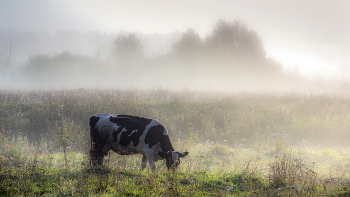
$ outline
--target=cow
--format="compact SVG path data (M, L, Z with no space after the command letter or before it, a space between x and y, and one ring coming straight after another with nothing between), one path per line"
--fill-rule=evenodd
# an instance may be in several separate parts
M121 155L128 155L139 154L143 155L141 165L142 170L146 168L147 160L152 171L155 171L156 168L155 161L166 159L166 165L168 169L176 169L180 163L180 158L186 156L189 152L176 152L170 141L167 130L163 124L154 119L148 119L140 117L125 115L117 115L106 113L102 114L96 114L89 119L91 143L90 157L92 165L103 165L103 157L111 150L112 150Z

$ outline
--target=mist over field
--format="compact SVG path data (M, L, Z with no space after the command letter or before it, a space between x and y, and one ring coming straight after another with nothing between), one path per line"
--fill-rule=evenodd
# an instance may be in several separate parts
M134 2L108 1L104 3L76 1L44 2L35 0L30 3L19 0L9 2L1 1L0 6L0 87L5 88L58 88L65 87L76 88L99 87L132 88L161 88L231 91L289 91L318 92L333 91L346 92L349 88L349 22L349 3L345 1L328 2L324 1L308 1L278 2L271 0L266 2L246 1L223 1L219 3L194 1L188 2Z
M0 88L46 88L89 88L93 87L108 88L153 88L157 87L175 89L211 90L220 91L278 91L323 92L327 91L336 92L348 92L350 87L347 78L328 78L320 76L304 76L300 73L298 65L291 67L285 67L279 62L268 56L262 39L257 32L242 21L238 20L228 21L220 19L214 24L205 37L201 37L195 29L190 28L183 32L174 31L168 34L145 34L141 32L126 32L112 33L69 31L58 31L54 34L30 32L0 31L0 39L2 43L0 61L1 73Z

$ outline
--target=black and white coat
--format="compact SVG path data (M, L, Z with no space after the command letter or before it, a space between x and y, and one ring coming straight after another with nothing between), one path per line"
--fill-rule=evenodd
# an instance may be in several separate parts
M168 169L177 167L180 162L180 157L185 157L189 152L184 152L182 153L175 151L170 141L167 130L161 123L154 119L148 119L139 117L124 115L117 115L106 113L102 114L96 114L90 118L90 133L92 145L90 156L93 165L100 164L98 165L103 165L103 157L111 150L123 155L142 154L143 156L141 166L143 170L146 166L148 161L152 171L156 168L155 162L159 160L166 159L166 162Z

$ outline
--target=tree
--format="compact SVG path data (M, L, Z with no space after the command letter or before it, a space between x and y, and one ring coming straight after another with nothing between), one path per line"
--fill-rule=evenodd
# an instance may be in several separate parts
M28 83L27 85L32 85L38 87L51 86L55 86L65 84L65 85L78 84L83 82L81 81L89 81L91 76L97 76L100 70L105 70L100 68L105 66L104 62L95 59L89 56L79 55L73 54L66 51L61 53L53 55L42 54L36 55L29 57L24 66L21 70L23 75L25 79Z
M223 56L227 56L236 58L240 58L243 56L247 56L260 59L261 57L265 58L265 52L263 44L260 38L254 30L249 29L247 25L242 22L243 21L236 20L232 22L228 22L224 20L219 20L213 27L213 29L209 35L205 38L206 47L212 55L212 53Z
M142 45L140 41L137 37L135 33L130 33L127 35L119 35L114 41L115 46L114 55L116 59L118 65L128 66L138 64L141 62L144 57L144 54Z
M236 53L238 46L237 40L238 36L238 32L235 28L232 23L227 22L224 20L219 20L213 27L213 29L209 35L207 36L205 40L207 48L210 52L213 52L217 54L228 55L232 55Z
M27 74L33 75L33 76L37 77L41 75L47 71L48 69L49 71L50 62L51 60L49 55L45 54L38 54L40 55L35 55L31 57L30 56L25 64L25 68L27 72Z
M184 32L182 36L180 41L174 44L173 45L173 52L181 58L185 58L186 59L195 57L201 54L204 46L203 42L199 35L194 29L190 28L185 32Z
M238 44L238 51L240 55L245 55L249 57L250 58L254 58L258 60L262 60L266 58L266 52L264 48L263 43L260 37L255 30L248 29L248 28L245 24L241 23L237 23L235 24L239 26L238 28L240 31L239 35L239 39L237 40Z

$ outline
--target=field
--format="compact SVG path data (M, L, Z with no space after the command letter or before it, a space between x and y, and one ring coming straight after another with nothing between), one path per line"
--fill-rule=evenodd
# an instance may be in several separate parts
M130 89L94 89L26 90L0 90L0 196L146 196L284 196L349 196L350 178L349 170L350 164L350 95L331 93L327 94L299 93L294 91L282 93L272 92L227 92L155 89L148 90ZM157 162L157 173L152 173L148 166L145 171L140 171L141 155L121 156L113 152L105 158L105 166L95 168L90 166L88 155L90 144L88 122L89 117L95 114L104 112L133 115L157 119L167 127L173 145L177 151L188 151L189 155L181 160L180 168L176 171L168 171L162 161Z

